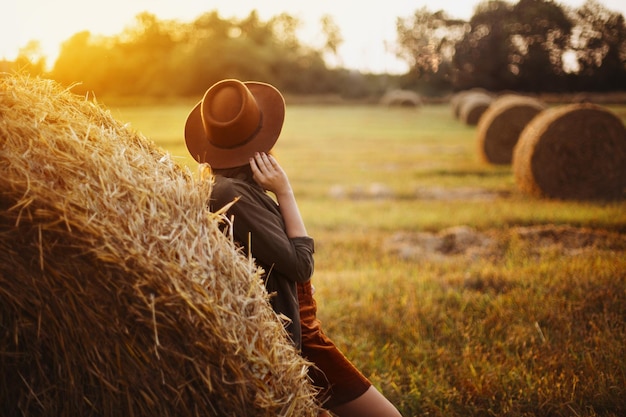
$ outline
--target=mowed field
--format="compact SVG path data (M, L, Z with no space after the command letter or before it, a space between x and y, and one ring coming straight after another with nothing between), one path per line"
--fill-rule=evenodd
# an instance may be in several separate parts
M286 121L275 152L291 179L310 235L316 239L316 270L314 280L320 315L327 333L405 416L626 416L626 201L610 202L555 201L526 196L517 189L511 166L491 166L479 160L475 128L456 121L448 104L428 105L418 109L369 106L341 106L291 105L287 99ZM183 139L184 122L194 102L159 105L110 107L112 114L169 151L176 161L194 171L197 164L188 156ZM626 106L608 107L626 121Z

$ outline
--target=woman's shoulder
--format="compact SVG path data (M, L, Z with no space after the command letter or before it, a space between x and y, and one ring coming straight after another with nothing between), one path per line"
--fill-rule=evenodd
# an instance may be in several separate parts
M231 202L236 198L240 198L256 200L259 198L259 194L265 194L259 187L256 187L241 179L234 178L217 175L214 178L213 188L211 194L211 200L214 206L217 207L225 205Z
M214 177L214 182L211 193L211 200L218 202L228 202L241 195L246 189L244 182L236 179L220 176L219 175Z

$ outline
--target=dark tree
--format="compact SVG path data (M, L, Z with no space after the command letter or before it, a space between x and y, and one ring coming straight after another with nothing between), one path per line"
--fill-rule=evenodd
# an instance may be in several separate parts
M466 21L451 18L447 13L442 10L432 13L425 7L418 10L411 16L407 18L398 18L396 25L398 38L396 50L396 55L409 64L410 71L404 78L406 86L416 86L423 90L425 85L435 86L438 90L446 90L451 87L452 65L454 54L455 44L462 39L469 27Z
M564 73L563 56L568 47L573 25L562 8L552 1L538 0L520 0L512 9L513 17L510 33L513 49L510 58L510 69L516 77L515 89L526 91L542 91L559 90L564 87Z
M511 29L515 21L512 6L504 1L485 1L477 6L476 12L470 21L470 30L462 40L456 44L454 60L454 86L458 89L466 89L476 87L484 88L488 90L498 90L512 87L515 83L515 75L512 70L510 59L515 52L515 48L511 41Z
M455 86L459 89L481 87L490 90L550 91L562 89L565 84L565 73L563 63L563 55L567 49L572 28L572 24L563 9L557 4L548 0L520 0L515 6L503 1L486 1L480 4L470 22L471 29L463 39L457 43L454 60L455 70Z
M587 90L626 90L626 27L624 16L619 13L610 11L595 0L589 0L575 12L576 23L575 36L572 41L572 47L575 52L577 60L578 89Z

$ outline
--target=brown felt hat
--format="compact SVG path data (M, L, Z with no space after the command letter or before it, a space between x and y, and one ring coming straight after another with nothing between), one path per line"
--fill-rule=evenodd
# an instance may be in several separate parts
M285 109L284 98L276 88L268 84L257 82L243 82L233 79L226 79L215 84L206 91L203 98L193 109L188 116L185 127L185 142L190 153L197 162L210 164L214 168L230 168L248 164L250 158L257 152L270 152L279 136L284 121Z

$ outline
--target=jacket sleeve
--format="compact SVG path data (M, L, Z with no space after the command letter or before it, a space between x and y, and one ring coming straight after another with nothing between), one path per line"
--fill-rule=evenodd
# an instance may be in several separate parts
M306 282L311 278L314 268L314 242L312 238L307 236L291 238L287 236L283 220L277 205L270 197L260 190L253 189L241 184L228 182L215 185L213 192L213 206L218 209L238 198L240 199L229 208L227 216L233 218L233 234L238 243L264 268L266 273L277 272L293 281L300 282Z

